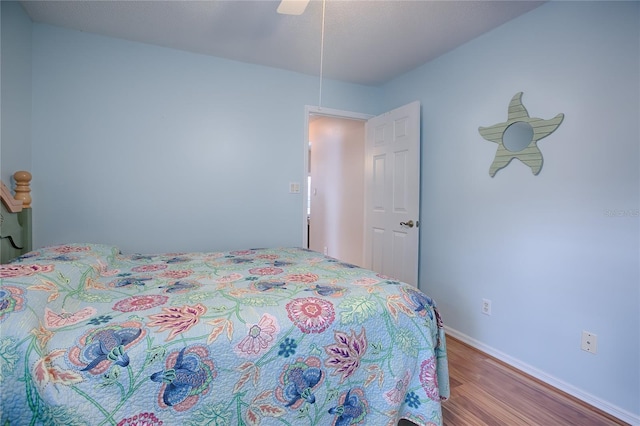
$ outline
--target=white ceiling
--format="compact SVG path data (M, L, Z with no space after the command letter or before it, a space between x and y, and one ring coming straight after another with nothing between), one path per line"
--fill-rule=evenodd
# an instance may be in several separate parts
M279 2L275 0L143 1L20 1L32 21L108 36L289 70L319 76L321 41L322 0L312 0L302 16L279 15L276 11ZM326 0L323 77L368 85L382 84L544 3L544 1L430 0Z

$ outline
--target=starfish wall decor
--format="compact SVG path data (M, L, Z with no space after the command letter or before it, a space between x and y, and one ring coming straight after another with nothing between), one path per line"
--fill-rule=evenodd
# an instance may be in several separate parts
M541 171L543 160L542 154L537 145L538 141L554 132L562 122L565 115L561 113L548 121L540 118L531 118L521 100L523 93L519 92L513 96L509 105L507 121L488 127L479 127L479 133L484 139L498 144L496 155L489 171L490 176L494 177L497 171L507 166L515 157L531 168L533 174L536 175Z

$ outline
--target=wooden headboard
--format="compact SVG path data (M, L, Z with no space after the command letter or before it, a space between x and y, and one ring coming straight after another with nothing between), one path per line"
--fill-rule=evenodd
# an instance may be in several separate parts
M32 177L30 173L25 171L20 171L13 174L16 184L14 196L9 189L4 183L0 182L0 197L1 201L0 220L0 263L6 263L32 249L32 226L30 184Z

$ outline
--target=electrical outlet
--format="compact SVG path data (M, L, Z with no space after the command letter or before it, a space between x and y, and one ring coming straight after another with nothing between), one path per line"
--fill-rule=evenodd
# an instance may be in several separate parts
M325 246L323 251L324 255L328 255L328 248Z
M583 350L590 353L595 354L597 353L597 335L587 331L582 331L581 348Z
M491 316L491 300L487 299L482 299L482 303L481 310L483 314Z

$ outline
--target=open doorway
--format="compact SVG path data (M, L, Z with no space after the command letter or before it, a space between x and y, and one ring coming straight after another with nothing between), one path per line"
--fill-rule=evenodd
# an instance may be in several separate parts
M305 158L308 182L305 188L306 201L305 208L305 243L308 248L328 255L349 263L362 266L364 253L363 223L364 213L364 177L365 121L370 116L340 111L329 111L323 108L321 112L308 109L307 120L308 149Z
M309 246L336 258L365 267L416 286L418 285L419 254L420 192L420 132L421 110L418 100L373 117L361 114L316 108L306 107L305 135L309 136L310 122L316 121L315 115L360 120L364 126L364 161L347 162L348 167L361 167L363 174L364 209L355 216L360 218L359 222L346 225L347 214L339 213L333 216L332 229L338 243L337 250L326 244L320 238L314 237L314 192L316 188L312 169L310 190L304 185L305 195L309 194L311 202L309 215L305 203L304 218L303 246L310 242ZM363 257L355 256L349 260L341 251L341 243L346 242L358 242ZM309 137L305 139L305 172L309 166L309 152ZM348 229L362 230L361 238L348 236ZM337 192L350 181L343 178L338 180ZM334 167L329 173L337 174ZM339 224L347 226L339 228Z

